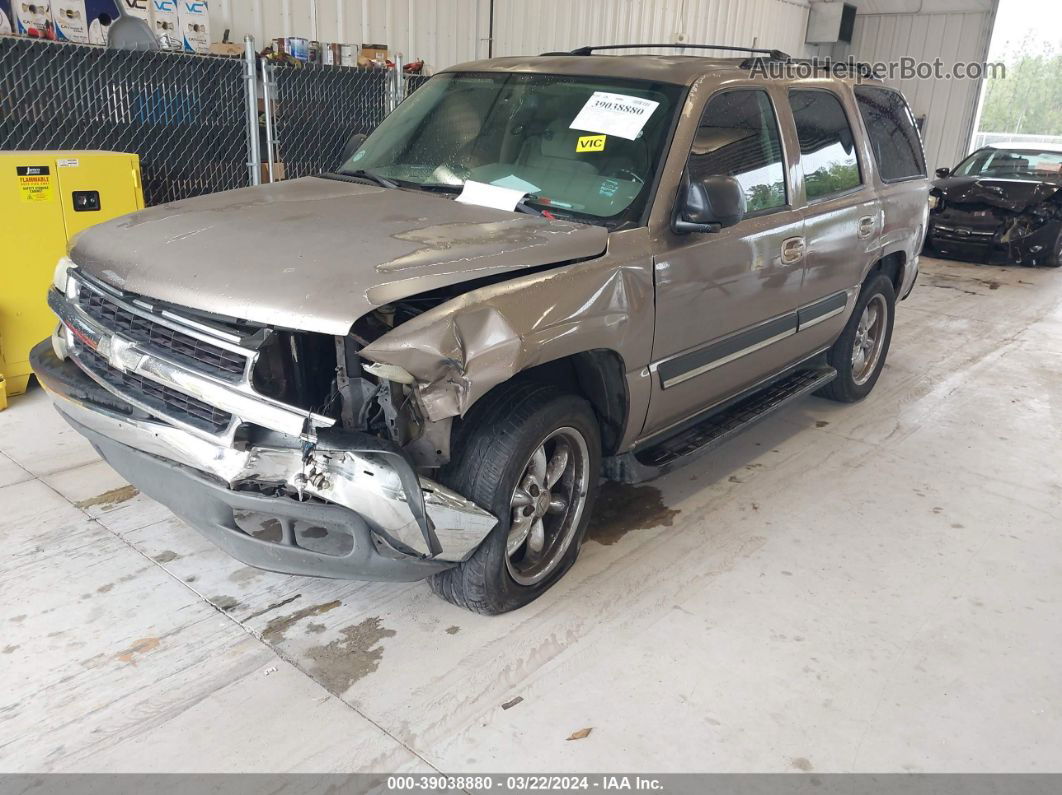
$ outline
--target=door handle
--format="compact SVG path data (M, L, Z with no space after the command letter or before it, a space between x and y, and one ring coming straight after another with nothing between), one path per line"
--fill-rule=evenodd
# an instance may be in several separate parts
M781 250L781 263L784 265L792 265L802 260L805 252L805 242L804 238L799 236L785 239L782 243Z
M872 235L876 227L875 219L871 216L865 216L860 218L858 224L858 237L861 239L867 239Z

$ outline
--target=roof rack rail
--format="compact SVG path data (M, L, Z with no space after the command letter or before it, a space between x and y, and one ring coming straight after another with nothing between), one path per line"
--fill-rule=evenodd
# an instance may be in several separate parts
M618 44L580 47L567 52L555 52L543 53L544 56L570 55L579 56L589 56L595 51L625 49L684 49L717 50L767 55L771 60L784 61L792 60L786 52L774 49L763 49L726 45L675 43L646 43L644 44Z

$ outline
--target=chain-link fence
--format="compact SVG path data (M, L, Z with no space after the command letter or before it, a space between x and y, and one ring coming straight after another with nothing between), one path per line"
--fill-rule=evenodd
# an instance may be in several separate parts
M135 52L0 36L0 150L99 149L139 154L145 200L148 205L244 186L267 170L247 169L257 155L266 162L273 141L274 176L289 179L337 169L343 148L353 134L372 132L401 97L409 95L429 78L406 74L396 87L394 72L317 65L254 67L256 77L269 76L268 84L247 85L248 60L158 52ZM259 132L260 146L251 147L248 130Z
M417 75L405 75L405 90L404 95L407 96L425 83L429 78L429 76L416 74Z
M344 145L353 134L371 132L386 116L389 75L386 71L314 65L295 66L275 66L268 71L272 76L269 92L273 100L276 160L283 165L284 178L289 179L337 169Z
M98 149L135 153L140 156L145 202L153 204L247 185L247 128L241 60L158 52L133 52L0 36L0 150Z

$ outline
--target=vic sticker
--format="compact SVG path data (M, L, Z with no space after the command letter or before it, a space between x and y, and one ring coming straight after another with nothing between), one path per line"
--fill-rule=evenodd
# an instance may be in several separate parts
M660 103L640 97L596 91L591 96L570 125L571 129L616 136L634 141Z
M604 151L607 136L603 135L593 135L591 136L582 136L578 138L577 143L576 152L599 152Z

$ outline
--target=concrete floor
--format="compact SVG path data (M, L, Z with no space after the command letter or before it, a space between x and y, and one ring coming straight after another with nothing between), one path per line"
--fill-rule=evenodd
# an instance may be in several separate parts
M269 574L241 566L127 486L54 413L38 388L0 412L0 491L5 555L0 560L0 771L807 771L1062 771L1062 543L1062 272L927 261L913 297L901 306L887 367L870 399L849 407L809 397L702 461L647 486L607 488L590 541L569 576L532 607L497 619L470 615L433 597L426 586L332 582ZM572 731L588 727L588 738L566 742Z

